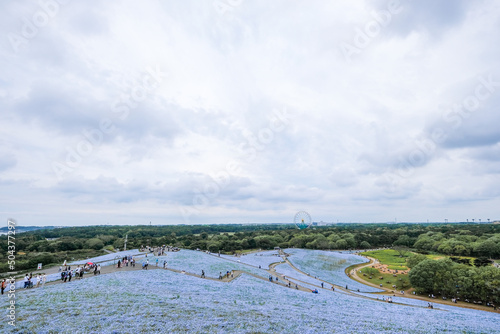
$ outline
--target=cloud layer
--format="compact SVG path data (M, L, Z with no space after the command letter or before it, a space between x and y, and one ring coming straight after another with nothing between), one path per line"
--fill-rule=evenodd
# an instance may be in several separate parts
M239 1L117 2L45 0L37 3L3 2L0 7L0 213L27 225L142 224L257 222L291 222L296 211L307 210L315 221L377 222L394 221L464 221L468 219L496 219L500 217L500 114L498 108L500 100L499 44L496 32L500 30L500 7L496 1L441 1L291 2Z

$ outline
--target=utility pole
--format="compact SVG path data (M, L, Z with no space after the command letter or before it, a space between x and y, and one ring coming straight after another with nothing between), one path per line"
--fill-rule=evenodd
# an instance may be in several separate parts
M127 243L128 235L126 235L124 242L124 251L128 250L127 249L126 247Z

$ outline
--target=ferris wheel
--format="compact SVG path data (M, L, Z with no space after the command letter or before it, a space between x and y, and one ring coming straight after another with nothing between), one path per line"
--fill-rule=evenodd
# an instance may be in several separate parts
M300 211L295 214L294 221L295 225L300 229L304 229L310 227L312 224L312 220L310 214L305 211Z

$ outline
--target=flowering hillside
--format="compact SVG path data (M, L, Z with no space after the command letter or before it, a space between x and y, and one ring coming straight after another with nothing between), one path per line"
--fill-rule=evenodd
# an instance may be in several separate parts
M494 333L498 328L498 314L452 307L447 311L384 303L324 290L317 294L308 293L286 288L244 275L230 283L207 280L163 270L146 271L124 272L99 276L67 284L55 285L40 289L18 292L17 309L17 332L48 333L52 332L67 333L141 333L152 332L175 333L248 333L255 332L278 333L334 333L359 332L366 333L395 332L415 333L472 332ZM6 332L9 327L6 322L1 322L0 332ZM6 299L2 299L0 306L6 311Z
M425 302L395 297L392 304L381 301L382 296L366 293L355 295L338 290L332 292L328 284L316 294L288 288L267 281L267 271L242 263L235 263L224 258L200 252L182 250L159 258L168 260L168 266L198 275L203 268L209 277L216 277L220 271L236 269L256 274L256 277L244 274L230 282L194 277L167 270L143 270L116 272L62 284L49 285L42 288L25 290L21 289L16 292L16 306L17 326L13 333L253 333L257 332L268 333L379 333L383 332L398 333L496 333L498 329L499 314L462 308L446 305L438 305L433 309L428 309ZM323 279L336 283L343 269L358 257L343 261L336 253L294 250L290 258L305 271L316 274ZM299 273L288 264L281 264L276 267L276 274L282 273L298 284L308 288L321 283L313 277ZM8 298L0 298L0 305L6 317L8 313ZM334 274L313 261L327 261ZM0 332L6 332L12 329L5 320L0 325ZM151 265L156 262L156 258L148 256ZM346 277L350 285L355 282ZM147 258L139 258L139 263Z
M346 276L344 272L345 268L355 264L368 262L368 260L360 256L343 252L344 253L315 250L295 249L286 249L285 251L292 255L287 259L300 270L307 273L313 277L317 277L332 284L343 286L347 285L350 290L359 290L363 292L380 292L382 290L368 286L353 280Z

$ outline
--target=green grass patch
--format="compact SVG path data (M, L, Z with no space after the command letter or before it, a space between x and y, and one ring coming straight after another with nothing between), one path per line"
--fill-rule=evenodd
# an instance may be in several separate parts
M408 267L404 266L398 266L388 265L388 269L395 270L408 270Z
M385 264L389 266L399 267L398 268L393 268L398 270L407 270L406 259L411 253L407 251L404 257L400 256L399 252L392 249L385 249L383 250L370 251L361 253L361 255L369 256L378 260L381 264Z
M367 267L360 270L362 271L358 273L358 277L367 282L378 285L382 284L382 287L385 288L398 291L403 290L407 290L412 287L409 282L408 275L398 274L394 277L393 274L385 273L373 273L374 268ZM395 284L396 288L393 287Z

